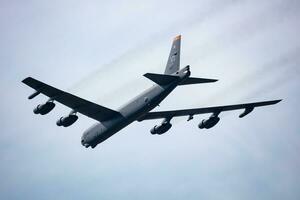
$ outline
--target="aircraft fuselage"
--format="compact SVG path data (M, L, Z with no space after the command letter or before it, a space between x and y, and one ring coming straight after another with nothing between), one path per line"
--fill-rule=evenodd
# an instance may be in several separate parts
M179 71L177 75L179 75L180 79L169 84L163 86L155 84L150 88L146 90L142 93L120 108L118 111L121 115L119 115L109 120L97 123L92 126L83 133L81 140L82 145L86 147L90 146L93 148L98 144L104 141L125 127L141 117L156 107L162 101L177 87L179 83L183 81L191 75L188 66Z

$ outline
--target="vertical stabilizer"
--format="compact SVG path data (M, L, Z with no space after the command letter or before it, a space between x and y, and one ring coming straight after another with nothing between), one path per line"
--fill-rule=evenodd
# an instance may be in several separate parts
M168 60L164 74L172 74L179 70L180 64L180 51L181 39L181 35L179 35L174 38L170 52Z

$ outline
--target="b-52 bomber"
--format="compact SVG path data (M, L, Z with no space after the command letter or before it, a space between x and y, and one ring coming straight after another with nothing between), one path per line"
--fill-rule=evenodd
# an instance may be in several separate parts
M265 106L275 104L282 100L275 100L241 104L199 108L165 111L153 112L150 111L160 104L176 87L185 85L216 82L218 80L212 79L190 77L191 74L189 65L180 70L180 56L181 36L179 35L174 38L171 48L164 74L148 73L143 75L155 83L155 84L117 110L113 110L81 98L53 87L31 77L25 78L22 82L35 90L35 92L27 98L32 99L38 95L43 94L49 97L49 100L43 104L40 104L32 111L36 114L44 115L50 112L55 106L55 101L59 102L72 109L69 114L58 119L57 126L67 127L73 124L78 118L77 113L80 113L97 121L99 121L84 132L81 138L81 144L85 147L95 147L134 121L139 121L155 119L162 119L161 124L154 126L150 131L152 135L156 134L160 135L168 131L173 126L170 122L172 118L176 117L187 116L188 121L192 119L194 115L211 113L210 117L201 121L198 126L201 129L209 129L216 125L220 120L219 115L221 112L241 109L244 111L238 116L241 118L252 112L255 107Z

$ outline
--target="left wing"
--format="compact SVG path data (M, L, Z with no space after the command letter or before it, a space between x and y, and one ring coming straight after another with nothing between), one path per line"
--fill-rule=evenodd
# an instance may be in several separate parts
M174 117L187 116L191 116L200 114L211 113L215 113L219 114L220 112L227 111L242 109L245 109L244 115L240 115L240 117L242 117L249 113L256 107L265 106L275 104L281 101L282 100L275 100L271 101L267 101L251 103L241 104L223 106L209 107L192 109L188 109L178 110L169 111L149 112L137 120L140 121L153 119L157 119L161 118L170 119Z
M69 107L75 111L94 119L98 121L104 121L113 117L121 114L118 112L110 109L91 102L71 94L60 90L44 83L33 78L29 77L25 79L22 82L30 87L31 87L37 91L37 94L41 93L47 96L52 100L58 101L68 107ZM33 98L34 95L32 95L28 98Z

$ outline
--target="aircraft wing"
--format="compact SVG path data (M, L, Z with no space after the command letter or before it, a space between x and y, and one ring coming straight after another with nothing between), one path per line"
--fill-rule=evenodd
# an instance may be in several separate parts
M217 114L224 111L228 111L242 109L246 109L250 111L250 112L256 107L265 106L275 104L281 101L282 100L273 100L271 101L267 101L251 103L242 104L230 105L223 106L209 107L190 109L176 110L170 111L166 111L150 112L141 117L138 121L149 120L154 119L165 118L169 118L184 116L191 116L200 114L211 113L217 113Z
M34 89L38 92L43 94L47 96L52 100L54 100L59 102L68 107L69 107L75 111L94 119L98 121L104 121L112 117L121 114L118 112L110 109L91 102L71 94L58 89L44 83L33 78L29 77L25 78L22 82L30 87Z

